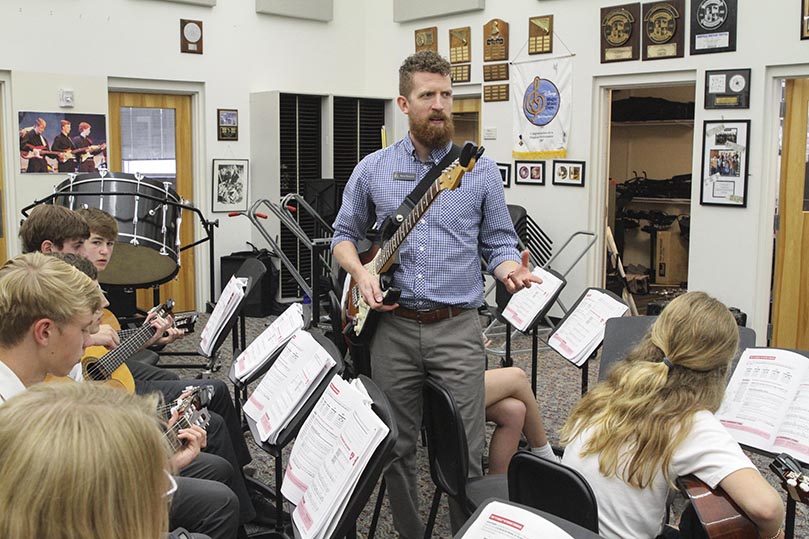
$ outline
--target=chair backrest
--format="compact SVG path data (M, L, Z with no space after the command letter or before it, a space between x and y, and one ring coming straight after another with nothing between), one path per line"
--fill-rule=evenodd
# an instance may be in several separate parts
M374 491L377 483L384 469L392 458L392 454L398 435L398 428L389 402L385 395L371 379L361 374L359 377L366 389L373 402L372 409L389 429L389 432L377 448L361 475L355 488L331 537L336 538L345 537L353 527Z
M449 391L433 378L427 377L424 386L424 396L423 415L426 434L431 477L436 486L453 498L466 500L466 480L468 472L468 446L463 423L455 400Z
M577 471L554 460L549 460L527 451L518 451L512 458L509 465L508 476L509 500L526 505L554 515L598 533L598 515L595 495L586 480Z
M656 316L636 316L628 317L614 318L607 320L599 368L598 380L601 381L605 379L611 367L617 362L625 358L635 345L639 343L656 319ZM741 326L739 330L739 349L732 362L730 373L734 371L742 352L747 348L754 347L756 343L756 334L753 329Z

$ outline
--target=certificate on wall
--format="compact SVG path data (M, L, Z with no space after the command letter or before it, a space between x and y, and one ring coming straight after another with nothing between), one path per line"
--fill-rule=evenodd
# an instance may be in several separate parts
M702 174L700 204L746 207L749 136L750 120L739 120L735 121L704 121Z

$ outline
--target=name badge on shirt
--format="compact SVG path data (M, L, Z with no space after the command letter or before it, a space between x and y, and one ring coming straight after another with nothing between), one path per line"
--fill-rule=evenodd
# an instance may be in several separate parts
M415 173L394 172L393 177L395 180L406 181L415 181L417 178Z

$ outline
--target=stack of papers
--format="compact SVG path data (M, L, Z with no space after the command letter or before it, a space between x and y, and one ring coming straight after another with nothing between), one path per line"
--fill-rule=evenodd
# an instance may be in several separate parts
M622 316L629 310L626 305L605 292L597 289L589 289L581 300L570 310L548 339L548 345L577 366L581 366L603 341L605 324L608 319Z
M492 501L481 510L478 516L462 535L461 539L534 539L538 538L551 539L573 539L568 533L541 516L521 507L498 501Z
M389 432L388 428L371 408L372 401L358 379L350 383L335 375L326 390L300 430L291 453L281 490L282 494L296 507L292 517L303 539L324 538L332 534L368 462L381 442Z
M234 275L230 280L224 289L213 311L201 333L199 349L200 354L207 357L211 356L214 345L229 321L244 298L246 285L247 287L248 278L239 278Z
M257 423L261 441L275 444L281 431L285 428L318 386L335 362L329 353L306 331L298 330L293 335L280 355L270 368L244 406L244 412Z
M539 316L546 311L549 305L566 283L556 275L540 267L534 267L533 273L542 279L542 284L532 283L530 288L524 288L513 295L501 315L514 327L524 333L533 326Z
M267 327L237 358L235 364L235 373L238 380L245 381L264 365L292 336L296 332L304 327L302 304L295 303L290 306Z

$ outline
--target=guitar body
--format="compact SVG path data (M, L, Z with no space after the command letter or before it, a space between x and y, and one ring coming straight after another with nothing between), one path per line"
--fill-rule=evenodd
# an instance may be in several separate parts
M720 488L712 489L693 475L677 478L677 484L690 501L704 532L703 537L710 539L758 539L759 535L756 525L747 517L730 497Z
M344 326L351 326L356 337L362 337L366 343L373 329L377 312L371 309L363 297L358 285L350 275L347 278L347 285L343 300L343 320ZM378 277L383 296L383 304L388 305L396 304L400 296L400 290L391 286L392 282L392 276L398 265L395 261L387 266L382 273L378 273L377 266L381 252L379 244L373 244L371 248L360 255L360 260L372 276Z

